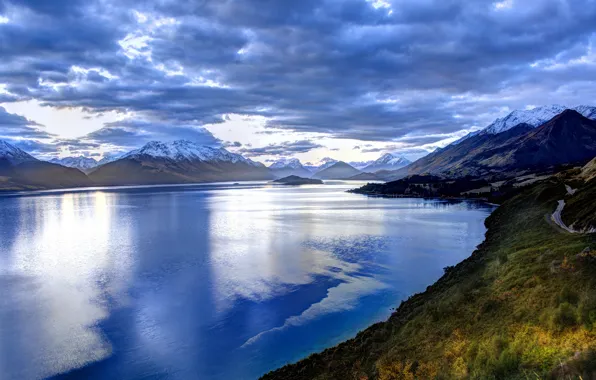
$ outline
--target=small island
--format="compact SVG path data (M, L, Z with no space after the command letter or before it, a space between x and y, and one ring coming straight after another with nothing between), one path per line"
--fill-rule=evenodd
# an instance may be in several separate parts
M275 183L286 185L296 185L317 184L323 184L323 181L318 179L313 179L300 177L295 175L291 175L286 177L272 181Z

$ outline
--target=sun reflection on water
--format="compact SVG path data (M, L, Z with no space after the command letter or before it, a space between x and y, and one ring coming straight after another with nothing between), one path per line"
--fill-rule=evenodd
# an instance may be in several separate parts
M117 231L121 243L116 248L111 240L111 222L114 199L101 192L91 194L69 193L57 196L35 197L23 197L19 199L20 218L17 222L20 227L13 246L11 264L9 270L13 276L27 280L33 285L26 288L27 295L19 299L23 304L18 308L24 313L27 320L34 319L37 333L35 343L30 345L28 358L33 362L21 370L24 378L38 378L65 371L109 356L112 351L111 344L97 331L96 324L109 315L105 302L107 295L122 300L121 292L126 286L130 263L130 254L127 250L127 230ZM31 329L30 324L22 329Z

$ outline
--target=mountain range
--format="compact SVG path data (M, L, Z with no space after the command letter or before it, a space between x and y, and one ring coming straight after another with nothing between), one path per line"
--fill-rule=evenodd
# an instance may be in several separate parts
M358 168L345 162L326 157L319 166L305 165L295 158L277 160L268 167L222 148L203 146L184 140L169 142L151 142L140 148L118 156L107 156L99 162L90 157L68 157L47 162L39 160L9 143L0 141L0 189L33 189L105 185L159 184L250 180L267 180L295 175L308 178L323 179L392 180L415 174L430 174L454 178L467 176L478 177L505 177L552 169L562 165L584 164L596 156L596 107L580 106L570 110L560 106L545 106L529 110L515 111L503 118L498 119L482 130L434 152L412 163L406 159L393 154L385 154L375 161L354 163Z
M347 179L356 176L360 176L353 179L371 180L378 179L373 173L380 170L396 170L412 163L405 158L387 152L378 159L364 162L352 162L348 163L340 161L327 157L321 160L322 164L318 166L311 165L305 167L297 158L287 159L281 159L274 162L269 167L276 177L280 178L291 175L294 175L308 178L308 177L328 179ZM333 166L335 167L332 171L326 171ZM338 162L341 165L335 166Z
M290 176L295 176L309 178L312 174L312 172L303 166L299 160L295 158L289 159L281 159L276 161L269 166L269 168L273 173L276 178L282 178Z
M81 156L76 157L53 158L49 162L61 165L66 167L75 168L80 170L84 172L87 172L94 168L98 166L98 161L93 158L89 157Z
M411 164L411 161L403 157L394 155L390 153L386 153L379 158L375 161L373 161L362 169L360 169L364 172L373 173L382 170L396 170Z

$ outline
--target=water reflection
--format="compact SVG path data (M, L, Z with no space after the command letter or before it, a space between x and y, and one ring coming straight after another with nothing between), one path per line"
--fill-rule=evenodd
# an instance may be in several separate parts
M13 236L2 236L11 241L10 249L2 254L5 260L1 269L3 296L6 302L2 310L2 336L10 329L23 351L6 349L7 353L0 372L15 378L40 378L81 366L108 357L112 351L111 345L94 327L98 321L108 316L108 310L105 304L107 297L118 299L127 283L130 271L130 252L127 248L128 234L127 228L119 228L117 238L113 240L111 216L113 198L109 198L103 193L97 192L92 195L66 194L58 197L32 198L28 197L16 198L18 215L13 221L17 226ZM18 368L11 366L11 353L20 354L19 361L23 361Z
M465 258L483 238L483 221L491 208L470 202L451 203L425 200L369 198L343 192L352 185L339 182L331 185L290 188L256 184L101 190L0 198L0 371L10 379L32 379L60 374L64 378L140 378L149 374L174 378L251 379L273 368L345 339L370 323L388 317L389 309L410 293L421 290L440 275L443 267Z

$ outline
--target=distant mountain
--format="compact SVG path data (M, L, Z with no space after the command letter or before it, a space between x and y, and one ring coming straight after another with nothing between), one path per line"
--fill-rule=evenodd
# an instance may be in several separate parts
M403 157L394 155L390 153L386 153L378 159L362 169L362 171L372 173L382 170L396 170L408 165L412 162Z
M303 166L299 160L295 158L289 159L281 159L276 161L268 167L272 171L276 178L282 178L290 176L306 177L307 178L311 176L312 172Z
M320 164L316 165L309 163L308 163L304 165L303 166L312 173L316 173L316 172L324 169L327 168L337 162L339 161L337 160L332 158L326 157L321 160L320 159Z
M65 157L60 159L56 158L50 160L49 162L61 165L67 167L75 168L80 170L86 173L87 172L97 166L98 162L94 159L89 157L80 156L78 157Z
M315 172L317 172L328 168L338 162L340 162L337 160L332 158L326 157L321 160L322 164L317 167L316 168Z
M367 161L353 161L347 163L358 170L361 170L370 165L374 162L374 160L371 160Z
M358 170L346 163L341 161L334 163L327 167L320 170L313 175L312 178L319 179L347 179L361 173L362 172Z
M265 180L274 178L270 170L260 163L255 162L240 155L229 152L223 148L214 148L206 146L202 146L187 140L180 140L166 143L154 141L147 144L141 148L122 155L119 159L104 165L91 172L89 176L95 183L107 185L136 184L159 184L249 180Z
M61 188L88 186L92 184L85 174L77 169L64 167L60 165L38 160L22 150L4 141L0 140L0 190L17 190Z
M501 133L521 124L526 124L534 127L538 127L569 108L559 105L548 105L538 107L528 110L515 110L503 118L499 118L485 128L481 130L473 132L451 144L456 145L469 138L481 134L489 134L493 135ZM596 119L596 107L583 105L568 109L574 110L586 117L592 119Z
M587 118L573 110L564 110L563 112L537 128L529 124L521 124L497 134L479 134L459 143L434 152L399 170L384 174L384 179L397 179L407 175L429 173L459 177L469 175L475 176L496 175L506 176L527 171L534 171L565 164L584 164L596 155L596 121Z

